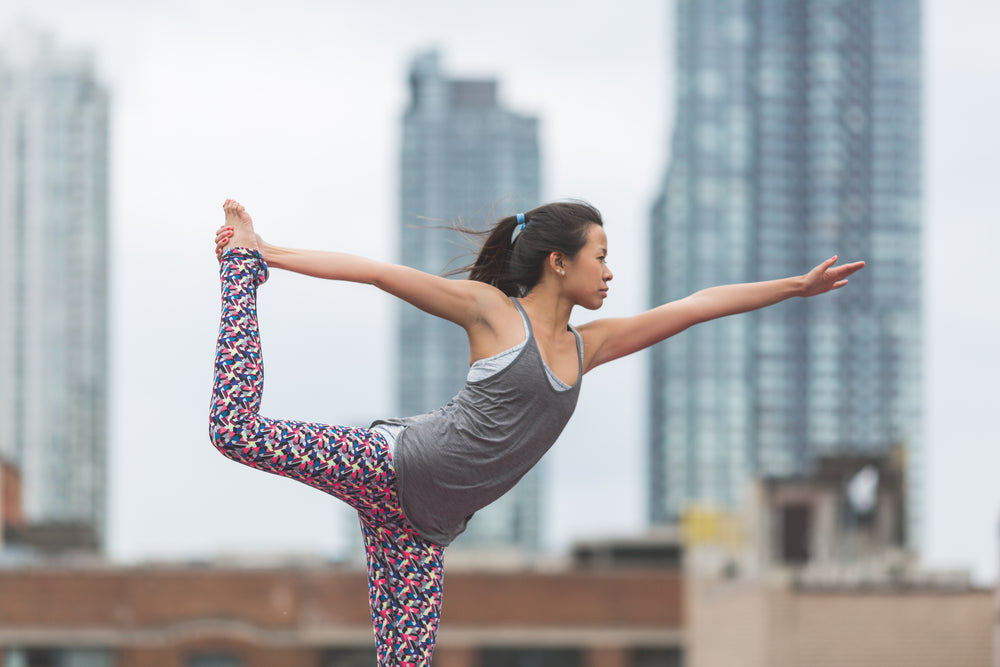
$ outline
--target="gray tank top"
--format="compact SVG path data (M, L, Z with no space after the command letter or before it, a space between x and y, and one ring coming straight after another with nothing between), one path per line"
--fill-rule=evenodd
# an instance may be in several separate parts
M461 533L474 513L504 495L537 463L558 437L575 409L583 376L583 344L581 336L573 327L569 327L576 339L579 359L577 381L564 392L552 387L529 322L517 298L512 300L527 322L527 341L512 363L497 373L479 381L467 381L462 390L444 407L416 417L381 420L372 425L404 426L397 440L394 461L399 497L405 516L423 537L439 545L447 545Z

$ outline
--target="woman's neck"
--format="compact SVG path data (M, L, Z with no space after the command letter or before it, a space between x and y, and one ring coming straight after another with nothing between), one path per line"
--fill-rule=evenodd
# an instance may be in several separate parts
M539 284L530 292L519 300L530 317L536 336L541 335L548 338L553 338L566 332L574 304L560 295L557 291L544 284Z

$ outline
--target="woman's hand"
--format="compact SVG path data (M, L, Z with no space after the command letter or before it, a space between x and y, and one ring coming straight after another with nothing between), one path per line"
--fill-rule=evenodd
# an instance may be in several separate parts
M231 227L221 226L216 232L215 240L216 248L216 256L220 259L225 247L228 243L233 231Z
M233 233L232 227L226 226L222 226L217 229L215 238L217 258L220 258ZM255 233L258 247L263 256L264 242L259 233Z
M802 287L801 296L806 297L818 295L842 287L848 283L847 278L865 266L864 260L838 266L833 266L839 258L835 255L817 266L802 277Z

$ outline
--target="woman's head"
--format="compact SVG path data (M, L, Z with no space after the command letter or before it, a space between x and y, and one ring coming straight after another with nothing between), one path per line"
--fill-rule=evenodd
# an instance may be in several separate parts
M560 253L569 260L573 259L587 243L589 231L593 225L604 227L600 212L591 205L581 202L557 202L540 206L525 213L523 228L516 215L503 218L492 228L475 262L470 268L470 279L492 284L509 296L524 296L541 281L552 252Z

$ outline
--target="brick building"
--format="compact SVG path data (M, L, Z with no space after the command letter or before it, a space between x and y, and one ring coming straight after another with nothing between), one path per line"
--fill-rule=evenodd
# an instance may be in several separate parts
M333 566L250 568L174 565L162 567L37 567L0 570L0 667L357 667L375 665L364 572ZM680 667L683 618L681 572L669 569L569 569L551 572L449 572L435 667L513 667L541 665L548 667Z

